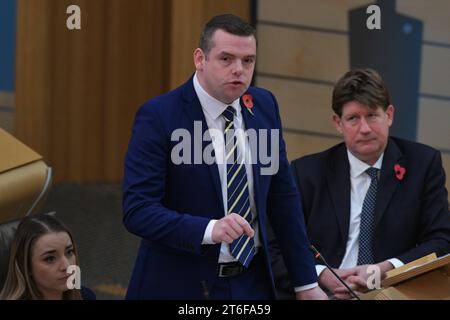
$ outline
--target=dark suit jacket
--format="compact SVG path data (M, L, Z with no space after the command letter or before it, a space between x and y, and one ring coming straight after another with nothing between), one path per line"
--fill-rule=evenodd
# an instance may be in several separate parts
M449 252L450 234L450 220L447 191L445 187L445 175L442 165L440 153L433 148L417 143L390 137L384 154L379 183L375 216L375 261L379 262L392 258L399 258L404 264L433 252L441 256ZM330 265L337 269L340 265L345 253L349 229L350 207L350 168L345 144L341 143L323 152L303 157L292 162L292 168L301 196L308 235L311 242L322 254ZM287 282L282 263L274 248L276 266L274 271L279 279L280 286L286 288ZM399 164L407 170L402 181L397 179L394 170L394 164Z
M221 219L224 215L220 180L217 164L174 164L171 160L171 151L180 141L171 141L171 133L177 129L186 129L194 138L194 120L202 124L202 133L208 129L205 118L191 79L182 86L167 94L155 98L144 104L137 113L125 161L125 173L123 187L124 224L128 230L142 238L141 244L127 293L127 298L136 299L200 299L204 297L202 281L210 288L217 278L217 267L220 245L201 245L205 230L210 219ZM294 283L299 286L317 281L313 258L308 249L309 244L300 207L300 200L286 156L285 145L281 136L281 125L277 103L272 94L264 89L251 87L248 91L253 97L253 116L241 103L243 118L247 129L280 129L279 144L276 151L279 155L279 171L274 175L261 175L260 169L264 166L259 161L253 165L254 189L260 234L268 274L274 287L267 249L266 214L270 218L281 247L285 252ZM270 145L270 134L265 140ZM204 149L210 142L203 142Z

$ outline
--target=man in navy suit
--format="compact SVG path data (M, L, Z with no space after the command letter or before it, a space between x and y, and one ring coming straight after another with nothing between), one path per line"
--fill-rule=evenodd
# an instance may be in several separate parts
M277 103L273 95L264 89L249 87L253 74L256 56L256 42L254 29L237 17L229 14L215 17L207 23L201 37L199 47L194 52L195 75L182 86L164 95L155 98L144 104L137 113L126 157L123 190L124 224L130 232L142 238L141 244L127 293L127 299L271 299L276 297L272 272L269 260L265 220L270 219L285 257L299 299L319 299L327 297L318 286L313 257L310 252L299 197L286 155ZM261 150L253 152L255 146L272 151L269 161L260 157ZM251 129L254 135L245 135Z
M292 169L300 192L309 239L338 274L356 291L367 291L367 279L375 273L367 267L377 265L381 278L389 270L434 252L438 255L449 253L450 229L450 220L447 191L445 187L445 176L439 151L425 145L388 136L394 117L394 108L391 104L387 88L378 74L372 69L358 69L347 73L335 85L332 101L333 118L337 131L343 136L344 142L320 153L302 157L292 162ZM316 264L320 286L341 300L352 297L325 266ZM275 272L282 290L290 290L281 257L276 253L277 247L273 246Z

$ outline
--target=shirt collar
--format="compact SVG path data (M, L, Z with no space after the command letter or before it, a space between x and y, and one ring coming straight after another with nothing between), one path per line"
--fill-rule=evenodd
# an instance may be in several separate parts
M213 119L216 120L226 109L229 105L233 106L236 111L236 116L239 116L241 111L241 107L239 102L239 98L235 100L230 104L226 104L216 99L207 93L204 89L200 84L197 77L197 73L195 73L193 79L193 83L195 91L198 97L203 110Z
M367 169L371 167L379 169L381 169L382 162L384 154L383 152L373 166L370 166L356 157L347 149L347 153L350 166L350 175L353 179L359 176L364 173Z

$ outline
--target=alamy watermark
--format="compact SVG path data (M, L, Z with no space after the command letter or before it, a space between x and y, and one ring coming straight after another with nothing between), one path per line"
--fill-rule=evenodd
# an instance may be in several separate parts
M67 29L72 30L81 30L81 10L80 6L76 5L69 5L66 9L66 13L69 15L66 20ZM370 30L377 30L381 29L381 8L377 5L371 5L367 7L366 12L367 14L371 14L366 21L366 27Z
M381 10L379 6L377 5L371 5L367 7L366 12L368 14L372 14L367 18L366 22L366 26L369 30L373 30L375 29L380 30L381 28Z
M379 289L381 288L381 270L379 266L375 265L369 265L366 270L367 275L369 275L366 281L367 288L370 290Z
M66 285L69 290L71 290L75 289L80 290L81 288L81 270L79 266L75 265L71 265L67 267L66 273L71 275L67 278Z
M80 30L81 28L81 10L79 6L77 5L69 5L66 10L66 13L71 15L67 17L66 22L67 29L72 30Z
M222 130L214 129L208 129L203 133L202 121L194 121L194 132L193 136L187 129L180 128L173 131L171 137L171 141L178 142L172 149L171 154L171 160L174 165L189 164L204 164L211 165L215 163L220 164L232 164L236 162L240 163L253 164L257 163L261 165L261 175L273 175L277 173L279 169L279 148L280 134L279 129L252 129L244 130L240 129L232 130L228 130L225 137ZM234 137L243 142L239 144L238 150L226 150L234 144ZM224 152L216 152L214 149L214 143L224 146L225 144ZM203 148L203 142L207 142L207 146Z

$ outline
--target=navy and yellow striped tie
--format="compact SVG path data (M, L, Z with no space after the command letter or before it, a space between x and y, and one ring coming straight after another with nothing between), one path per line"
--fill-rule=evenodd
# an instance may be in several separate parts
M225 128L224 132L227 170L227 197L228 209L227 214L236 213L242 216L251 224L252 214L250 208L249 188L245 166L244 156L238 147L236 133L234 129L234 122L235 110L232 106L228 106L222 114L225 120ZM248 267L256 252L254 239L244 234L230 244L231 254L246 267Z

